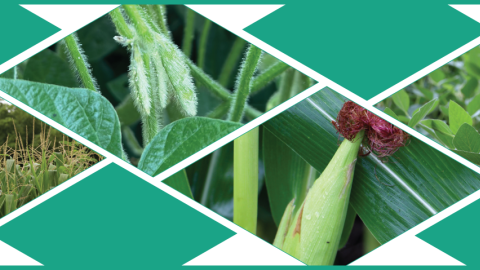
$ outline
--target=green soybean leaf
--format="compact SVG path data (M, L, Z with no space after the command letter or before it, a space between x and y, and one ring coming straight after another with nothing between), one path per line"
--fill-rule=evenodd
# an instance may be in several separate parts
M478 84L478 79L476 78L469 78L462 88L461 91L467 99L468 98L472 98L475 93L476 88L477 90Z
M164 127L151 141L145 148L138 165L139 169L152 176L157 175L190 156L206 147L240 127L243 125L239 123L200 117L189 117L174 122Z
M404 111L406 115L408 115L408 111L410 104L409 96L408 95L405 90L400 90L402 91L399 91L393 95L392 96L393 101L397 107L398 107L403 111Z
M430 101L418 109L413 115L408 124L408 126L413 128L414 127L424 118L438 105L438 99L435 99Z
M480 185L480 176L471 170L419 140L412 137L408 146L401 148L386 162L382 162L372 155L357 158L350 203L361 219L372 232L376 239L383 244L479 189ZM325 88L265 123L266 128L291 148L318 171L323 171L335 153L338 147L338 135L331 122L335 119L346 98L331 90Z
M454 152L464 158L473 163L477 165L480 165L480 155L479 153L465 152L467 151L457 150L451 150Z
M384 111L385 113L392 117L396 119L398 119L398 118L397 114L390 109L391 108L386 107Z
M47 49L40 52L32 57L28 60L24 74L24 79L29 81L52 84L57 85L69 87L77 87L78 85L77 81L73 74L67 61L60 58L56 53L52 51Z
M474 115L480 108L480 95L478 95L473 98L473 99L467 106L467 111L470 115Z
M453 143L454 135L448 134L443 133L438 131L435 131L436 138L443 144L448 148L451 149L455 149L455 147Z
M459 129L453 140L453 144L454 144L457 150L458 150L475 153L480 153L480 135L475 129L475 128L465 123Z
M312 184L315 179L316 174L315 170L288 146L266 129L263 129L263 153L265 169L265 180L273 218L276 224L280 224L281 219L288 204L294 199L294 216L299 207L301 206L306 195L309 180Z
M428 120L422 120L421 123L431 128L436 131L443 132L441 133L452 135L453 137L453 133L450 128L444 121L438 120L426 119Z
M32 108L62 125L79 135L105 149L118 157L123 157L123 150L121 142L121 132L118 117L111 103L98 93L87 89L73 88L69 88L20 80L0 79L0 90L8 94Z
M456 134L461 125L465 123L472 125L473 122L471 116L459 105L453 101L451 99L449 107L449 121L450 127L453 133Z

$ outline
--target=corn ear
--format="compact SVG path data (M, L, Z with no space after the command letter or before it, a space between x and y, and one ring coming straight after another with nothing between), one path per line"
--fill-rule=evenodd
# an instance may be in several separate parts
M330 162L321 175L315 182L309 191L305 199L304 204L295 217L286 236L283 250L300 260L308 265L333 265L336 256L345 222L356 161L360 145L364 135L364 131L360 131L353 141L344 140Z
M294 201L293 199L287 206L285 210L278 228L273 244L276 247L282 249L289 227L290 224L292 220L293 207Z

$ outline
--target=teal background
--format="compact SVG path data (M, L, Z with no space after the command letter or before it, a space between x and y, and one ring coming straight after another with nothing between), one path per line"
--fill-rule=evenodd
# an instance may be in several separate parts
M236 234L118 166L111 164L10 222L0 227L0 239L51 269L141 269L176 268L230 237ZM480 24L448 6L448 4L480 4L480 1L438 0L408 1L303 1L299 0L223 1L179 1L129 1L133 4L287 4L283 7L245 29L248 32L365 99L369 99L479 36ZM56 33L60 30L17 4L118 4L118 1L51 1L15 0L3 5L0 14L2 40L0 47L0 64L5 62L44 39ZM478 269L478 238L476 217L480 207L480 203L476 202L420 234L421 238L468 265L472 269Z
M134 4L283 4L286 5L245 29L248 32L344 87L365 99L371 98L451 52L480 36L480 24L447 5L450 4L480 4L480 1L440 0L370 1L283 0L205 1L148 1L124 2ZM0 14L0 25L9 25L2 28L2 39L11 41L1 43L0 63L7 61L27 48L58 31L58 29L15 4L39 4L39 1L28 0L20 1L16 0L3 7ZM45 4L119 4L115 1L51 1L40 1Z
M115 163L111 163L103 168L9 222L0 227L0 240L15 248L44 265L41 269L177 269L187 262L234 235L234 232L183 203L161 190L132 174ZM445 252L467 264L469 269L478 269L478 249L476 245L480 237L476 233L478 225L476 217L480 209L480 202L474 203L419 234L419 237ZM355 268L382 269L392 267L357 266ZM309 267L336 268L343 266L311 266ZM299 268L299 266L280 266L281 269L292 268ZM408 269L396 265L395 269ZM25 268L19 266L2 268ZM245 268L236 265L234 269ZM442 269L459 267L441 267ZM215 268L226 268L219 266Z

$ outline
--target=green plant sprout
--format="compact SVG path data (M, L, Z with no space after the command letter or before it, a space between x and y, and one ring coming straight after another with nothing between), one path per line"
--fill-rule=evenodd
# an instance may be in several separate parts
M52 129L42 123L40 134L37 139L40 141L35 142L35 130L30 131L31 142L21 140L22 136L15 130L15 145L13 148L8 146L8 137L4 144L0 146L0 218L5 216L56 186L61 184L81 172L87 169L104 158L84 146L64 136L62 141L56 141L56 138L52 138L51 133ZM25 134L29 134L28 129Z

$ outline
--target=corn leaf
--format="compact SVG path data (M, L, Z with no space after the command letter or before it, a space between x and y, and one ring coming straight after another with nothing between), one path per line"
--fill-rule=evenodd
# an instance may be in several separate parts
M402 148L384 163L372 155L361 157L357 161L350 204L379 242L384 243L392 239L480 188L480 176L459 163L417 139L412 138L408 146ZM264 124L266 128L290 147L318 171L322 172L338 148L339 137L331 122L336 118L338 112L346 99L342 96L326 88L320 91Z

